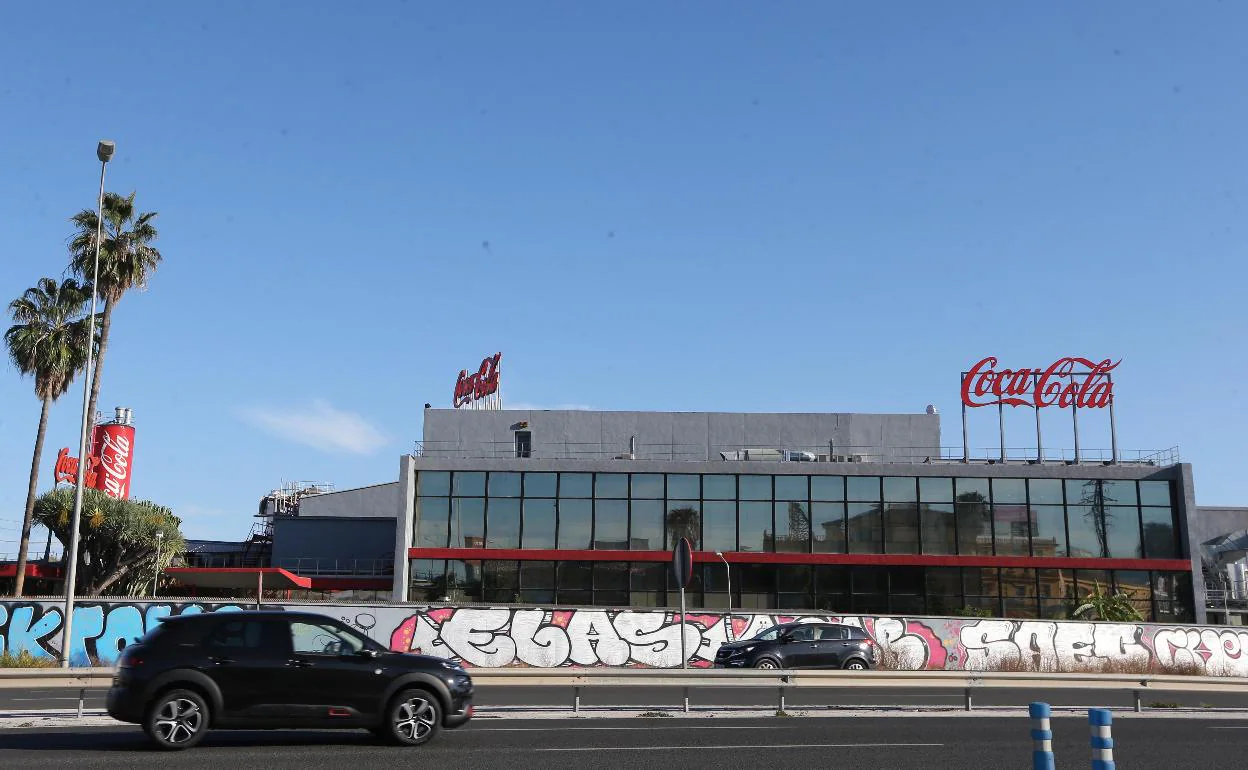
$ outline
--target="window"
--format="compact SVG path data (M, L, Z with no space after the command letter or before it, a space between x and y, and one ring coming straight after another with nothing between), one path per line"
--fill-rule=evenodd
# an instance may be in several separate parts
M523 504L523 515L522 548L534 548L551 549L556 546L556 516L555 501L551 499L524 499Z
M1143 526L1143 543L1144 553L1147 558L1178 558L1180 554L1175 536L1174 519L1172 510L1168 507L1145 506L1141 510Z
M976 488L977 485L967 484L965 479L957 479L958 494L955 504L955 513L957 525L958 553L962 555L992 555L991 521L985 480L969 480L983 483L983 489Z
M513 472L490 472L488 480L488 493L490 497L519 497L521 493L521 474Z
M919 498L921 502L936 503L950 503L954 501L953 486L953 480L949 478L921 477L919 481Z
M768 502L760 502L744 501L739 504L739 551L747 551L760 552L771 550L772 532L772 504Z
M817 627L812 624L803 624L793 628L786 634L787 638L794 642L814 642Z
M849 639L848 629L842 626L828 625L819 627L818 639L822 641L841 641Z
M592 604L592 562L574 561L557 562L558 591L559 601L580 604Z
M463 497L485 497L485 488L486 474L482 472L457 472L453 473L452 495Z
M518 562L510 561L485 561L483 571L484 601L495 603L514 603L520 601L518 579L519 573Z
M423 471L418 474L417 483L417 494L423 496L450 496L450 473L443 471Z
M670 474L667 478L667 491L666 496L670 499L696 499L700 497L700 489L699 476L691 474Z
M1065 511L1061 505L1040 505L1032 504L1031 509L1033 555L1037 557L1067 557Z
M991 483L992 500L993 504L1006 504L1019 505L1027 502L1026 493L1026 485L1024 479L993 479Z
M843 477L835 476L813 476L811 480L811 499L819 501L839 502L845 500L845 482Z
M791 476L785 475L775 476L775 500L780 501L800 501L805 502L809 497L809 477L802 475Z
M606 498L622 499L628 497L628 475L620 473L613 474L605 473L600 473L595 476L594 496L599 499Z
M633 474L631 478L630 496L634 499L662 500L664 496L664 480L662 474Z
M681 537L688 538L692 549L701 550L700 540L701 522L701 514L699 501L693 500L669 500L667 504L666 521L666 527L668 535L668 548L674 548Z
M703 477L703 498L707 500L733 500L737 499L736 486L736 477L731 475L708 475Z
M1170 481L1151 481L1145 480L1139 482L1140 503L1145 506L1171 506L1171 496Z
M1136 506L1106 506L1103 511L1107 554L1110 558L1141 558L1143 554L1140 526L1140 511Z
M590 549L592 533L592 505L590 500L578 499L559 499L558 504L558 547L566 549Z
M544 498L556 497L557 488L557 473L524 473L523 480L525 497Z
M956 533L954 517L954 504L950 502L926 502L918 504L922 533L922 552L926 554L956 554ZM952 494L952 486L950 482L950 494Z
M733 569L734 582L739 584L740 608L745 609L772 609L775 592L776 569L774 565L761 564L743 564Z
M444 599L451 601L476 602L482 601L482 563L478 561L471 562L451 560L447 562L446 581L446 591L443 597L436 597L437 601Z
M264 645L264 636L262 622L255 620L232 620L220 624L210 631L204 641L204 645L210 647L218 649L259 651Z
M489 548L517 548L520 544L520 525L521 503L520 499L500 498L490 498L488 505L487 536L485 545ZM517 492L519 487L519 482L517 478L516 485Z
M731 551L737 549L736 514L736 506L735 502L712 500L703 503L703 511L702 522L703 528L704 550L713 551Z
M664 503L660 500L634 500L631 504L631 516L630 549L635 550L664 550Z
M809 504L803 501L775 502L775 522L777 530L775 551L810 553L811 523Z
M925 575L927 595L927 612L938 615L947 614L952 614L962 609L964 605L962 600L963 592L962 588L960 570L955 567L930 567L925 570Z
M626 500L599 500L594 501L594 549L627 550L628 546L628 504Z
M450 504L447 497L418 497L416 501L414 547L443 548L448 545L448 528Z
M772 500L771 476L759 475L743 475L739 477L740 495L740 500Z
M774 626L761 632L753 638L753 641L774 641L778 639L782 628L778 626Z
M592 474L584 473L559 473L559 498L587 498L592 497L593 483Z
M1102 492L1106 504L1125 505L1135 505L1139 503L1137 492L1136 481L1105 480L1101 482Z
M631 602L638 606L662 606L665 602L664 586L666 573L671 569L666 564L656 563L635 562L630 564L629 575L629 584L631 591Z
M911 554L919 552L919 517L917 503L895 503L886 503L884 528L886 553L904 553Z
M847 499L851 501L868 502L877 502L881 500L881 481L879 477L854 476L846 478Z
M1022 503L998 503L994 501L992 508L993 512L993 528L996 555L1023 556L1029 555L1029 546L1030 526L1027 506Z
M481 498L459 498L451 500L450 547L480 548L484 546L485 534L485 500Z
M846 553L846 537L845 504L841 503L813 502L812 507L812 526L814 542L813 547L816 552L831 553Z
M529 431L517 431L514 435L515 457L520 458L529 458L532 454L532 433Z
M889 502L917 502L917 494L916 479L903 477L885 477L883 481L884 501Z
M882 512L879 503L847 503L847 521L849 553L880 553L883 546L883 533Z
M1067 521L1070 552L1070 556L1078 558L1101 557L1105 552L1103 522L1098 508L1093 505L1073 504L1067 506Z
M364 637L334 624L305 621L291 621L289 625L293 652L297 654L313 654L337 656L354 654L366 649L380 650L380 646Z
M1061 481L1056 479L1032 479L1027 482L1031 505L1062 505L1064 501Z

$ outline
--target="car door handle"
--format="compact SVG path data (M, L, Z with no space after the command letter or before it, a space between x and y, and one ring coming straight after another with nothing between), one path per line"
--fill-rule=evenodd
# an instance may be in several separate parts
M313 662L299 659L292 659L287 662L287 667L300 668L307 668L315 665Z
M209 658L209 661L215 665L226 665L233 664L236 660L226 657L214 656Z
M812 649L818 649L819 645L817 644L811 644L810 647Z

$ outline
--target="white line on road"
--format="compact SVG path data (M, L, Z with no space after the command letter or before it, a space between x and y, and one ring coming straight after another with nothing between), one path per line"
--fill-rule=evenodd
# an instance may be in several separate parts
M555 731L559 732L596 731L608 730L613 731L644 731L667 730L764 730L785 729L799 725L790 725L760 726L755 725L745 726L721 725L687 725L683 726L600 726L566 727L477 727L473 731Z
M775 744L763 746L751 745L712 745L708 746L694 745L627 747L611 747L607 749L595 747L540 748L535 751L555 752L592 751L597 752L608 751L660 751L683 750L727 750L760 749L765 750L776 749L851 748L897 748L920 747L943 747L944 744L928 743L866 743L864 744Z
M1209 729L1248 729L1248 726L1210 726Z

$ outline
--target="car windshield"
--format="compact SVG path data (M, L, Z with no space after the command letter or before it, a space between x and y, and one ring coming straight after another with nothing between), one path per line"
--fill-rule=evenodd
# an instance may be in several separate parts
M775 641L779 636L784 627L781 626L774 626L756 635L751 641Z

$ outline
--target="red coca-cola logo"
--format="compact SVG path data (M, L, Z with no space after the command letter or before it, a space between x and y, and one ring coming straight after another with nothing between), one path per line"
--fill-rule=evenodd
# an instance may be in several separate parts
M68 447L60 449L54 468L54 482L59 483L66 483L77 484L78 458L69 455ZM89 457L86 469L84 471L84 486L95 488L98 480L97 470L100 461L94 457Z
M454 407L458 408L478 399L494 394L498 390L501 353L498 353L483 360L478 371L470 375L465 370L461 370L456 383L453 400Z
M110 424L97 427L95 446L98 458L97 481L94 487L115 498L128 499L133 457L133 428L125 425L114 425Z
M1031 368L995 370L999 359L987 356L964 375L961 387L962 403L969 407L980 407L1000 404L1012 406L1102 408L1109 406L1113 399L1113 384L1108 374L1121 363L1107 359L1097 362L1082 357L1067 357L1058 360L1045 369Z

